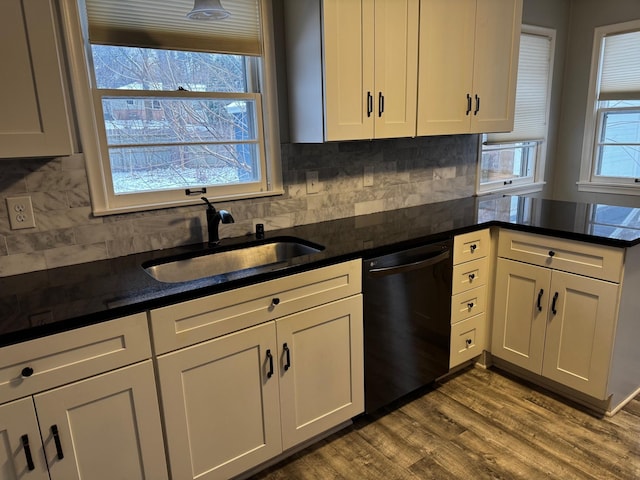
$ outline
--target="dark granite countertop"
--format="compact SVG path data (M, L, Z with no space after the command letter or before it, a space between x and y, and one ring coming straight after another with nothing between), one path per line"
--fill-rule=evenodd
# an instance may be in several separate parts
M163 257L203 251L207 246L199 244L7 277L0 278L0 346L75 328L185 300L355 258L377 255L483 227L494 225L623 248L640 244L640 208L634 208L544 200L526 197L502 197L498 198L468 198L295 227L266 233L266 239L291 235L322 245L326 248L318 253L295 258L270 271L249 270L182 283L162 283L150 277L141 267L142 263ZM222 240L221 248L255 240L254 236Z

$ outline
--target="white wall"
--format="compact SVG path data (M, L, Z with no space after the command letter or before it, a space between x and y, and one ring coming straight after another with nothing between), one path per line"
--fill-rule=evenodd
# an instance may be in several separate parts
M571 0L523 0L523 24L552 28L556 30L556 46L553 75L552 94L550 105L549 132L547 146L547 162L545 172L545 179L546 183L542 195L546 197L551 197L553 193L556 153L558 141L558 130L561 113L561 107L563 87L563 80L567 42Z

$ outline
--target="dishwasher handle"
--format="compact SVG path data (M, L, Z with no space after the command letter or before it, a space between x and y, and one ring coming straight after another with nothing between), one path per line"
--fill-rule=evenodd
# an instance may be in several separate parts
M450 256L450 251L448 249L436 255L406 264L395 265L387 267L375 268L369 269L367 273L373 276L383 276L397 274L419 269L431 266L441 262L449 258Z

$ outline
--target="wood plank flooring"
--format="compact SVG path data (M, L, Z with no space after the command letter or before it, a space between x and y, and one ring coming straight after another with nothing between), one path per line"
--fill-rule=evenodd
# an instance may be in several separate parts
M371 416L364 415L356 419L353 425L313 445L276 465L253 476L253 480L328 480L465 479L554 479L571 480L640 479L640 397L635 399L613 417L597 418L541 389L512 378L501 372L476 368L468 369L439 383L436 388L425 389Z

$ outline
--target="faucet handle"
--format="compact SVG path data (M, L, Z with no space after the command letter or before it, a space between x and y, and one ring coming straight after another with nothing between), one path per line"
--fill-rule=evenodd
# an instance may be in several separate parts
M214 207L207 198L203 196L203 197L200 198L207 204L209 209L211 209L215 211L215 209Z

